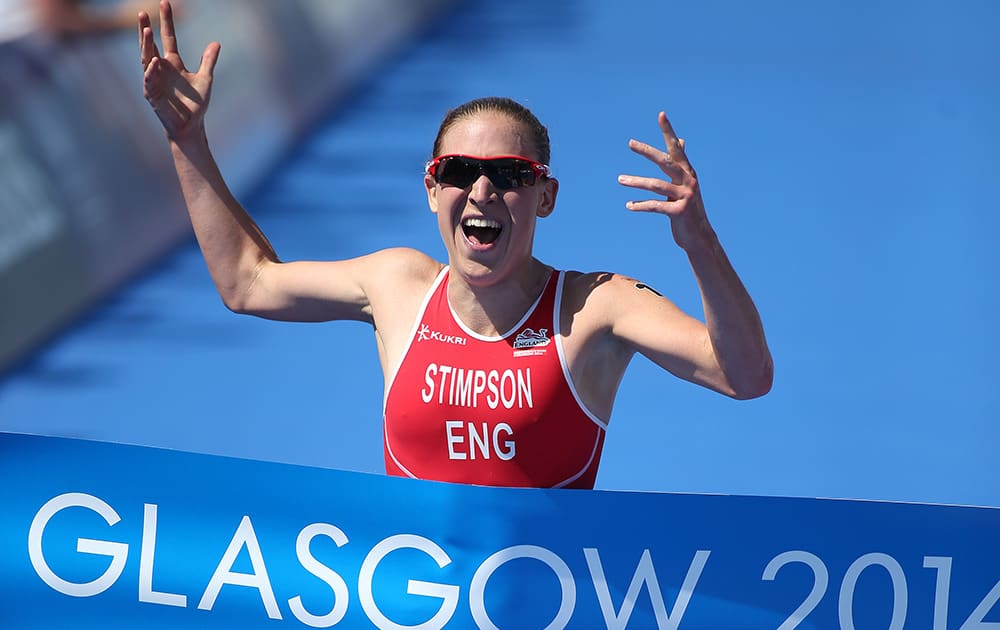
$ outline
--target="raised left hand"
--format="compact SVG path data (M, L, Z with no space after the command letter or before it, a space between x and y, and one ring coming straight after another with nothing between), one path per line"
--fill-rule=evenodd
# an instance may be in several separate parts
M679 246L685 249L710 230L695 171L687 159L684 140L677 137L665 113L661 111L657 119L664 138L666 151L634 139L629 139L629 149L655 163L669 177L669 181L663 179L621 174L617 180L624 186L647 191L663 197L627 202L626 209L637 212L652 212L667 215L670 219L674 238Z

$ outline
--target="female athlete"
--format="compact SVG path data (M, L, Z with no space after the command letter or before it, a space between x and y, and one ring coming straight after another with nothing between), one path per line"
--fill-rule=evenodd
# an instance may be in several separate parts
M684 313L669 300L636 280L609 272L558 271L533 257L535 221L554 212L559 184L550 174L547 130L526 108L507 98L477 99L450 111L443 120L424 174L428 205L436 218L448 257L446 264L410 248L392 248L349 260L282 262L259 229L229 191L210 152L204 125L220 44L208 44L196 73L187 71L179 55L170 3L160 3L161 52L156 46L148 14L138 16L145 96L163 124L198 242L221 298L233 312L286 321L360 320L372 324L384 377L384 448L387 473L441 481L502 486L592 488L616 392L628 363L637 352L678 377L738 399L761 396L771 389L772 362L757 310L725 254L707 218L695 174L665 114L658 114L666 151L631 139L629 147L661 168L667 179L621 175L620 184L650 193L650 199L627 203L628 210L663 214L669 220L674 241L686 252L703 297L704 323Z

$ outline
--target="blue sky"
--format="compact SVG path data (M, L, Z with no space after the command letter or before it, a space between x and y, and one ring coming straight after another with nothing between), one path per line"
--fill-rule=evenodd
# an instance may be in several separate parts
M688 146L714 227L761 311L776 363L775 388L765 398L737 403L675 379L640 357L629 368L617 402L598 480L598 488L894 500L1000 506L1000 395L997 388L998 234L997 119L1000 9L994 3L844 2L816 7L810 3L516 2L469 2L399 54L312 133L255 193L242 199L285 259L349 257L387 246L407 245L445 256L423 196L420 171L443 111L471 97L506 94L530 106L549 127L560 194L556 212L539 224L535 254L557 267L617 271L643 279L691 313L700 314L700 299L685 258L673 245L666 220L623 210L632 194L614 181L620 172L653 174L625 145L629 137L659 143L656 114L664 108ZM0 429L66 435L371 472L381 472L381 379L370 329L356 323L282 324L237 317L222 308L192 241L89 314L0 384ZM215 89L239 80L222 61Z

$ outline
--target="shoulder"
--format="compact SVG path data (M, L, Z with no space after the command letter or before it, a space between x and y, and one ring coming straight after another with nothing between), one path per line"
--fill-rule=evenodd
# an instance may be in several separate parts
M562 307L576 319L581 319L589 323L591 327L612 330L623 321L636 317L641 318L654 312L676 312L676 306L658 290L640 279L609 271L582 272L566 270L563 284Z
M364 290L373 307L398 305L409 301L420 300L446 265L417 250L409 248L391 248L375 252L365 257L365 263L367 270Z
M563 301L585 303L589 306L613 306L623 299L630 301L634 298L643 301L650 299L660 300L665 299L664 295L650 285L638 279L618 273L606 271L585 272L575 271L564 271Z
M390 265L416 265L421 267L437 265L440 269L443 265L426 254L416 249L405 247L393 247L379 250L369 254L365 257L377 264Z
M400 284L430 284L446 265L415 249L399 247L381 250L366 256L366 264L372 272L372 277L380 283L398 286Z

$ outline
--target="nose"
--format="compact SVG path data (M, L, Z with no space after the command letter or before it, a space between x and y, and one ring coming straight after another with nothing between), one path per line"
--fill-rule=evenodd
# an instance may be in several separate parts
M481 174L473 183L468 198L475 206L480 207L484 206L494 201L498 198L498 194L494 185L490 179L484 174Z

